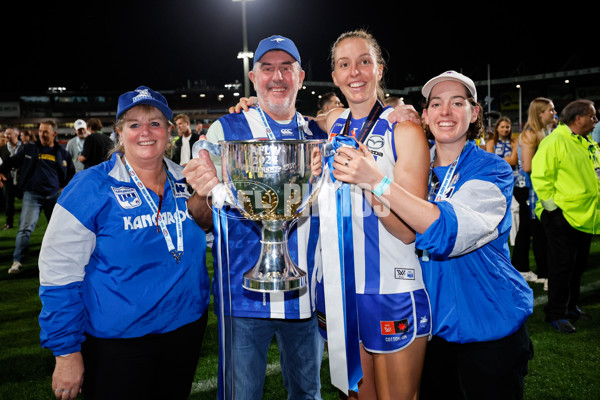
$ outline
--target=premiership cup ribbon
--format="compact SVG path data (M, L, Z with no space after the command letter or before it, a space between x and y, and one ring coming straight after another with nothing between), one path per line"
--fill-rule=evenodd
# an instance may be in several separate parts
M353 138L349 136L343 135L337 135L332 138L330 143L330 147L326 151L325 157L325 161L329 167L330 175L333 182L337 182L333 175L333 171L334 169L333 165L334 161L334 156L337 152L340 147L349 147L357 149L359 148L358 142Z
M351 198L351 184L336 181L330 173L331 180L322 187L319 202L321 222L321 238L337 237L338 241L322 248L323 264L323 280L324 284L328 349L332 384L347 395L349 390L358 392L358 383L362 377L362 370L360 362L360 352L354 268ZM337 149L344 146L358 148L358 143L353 138L346 136L334 136L331 141L331 147L325 155L325 164L332 174L333 168L333 157Z
M228 251L228 231L229 233L227 214L221 208L213 205L213 213L214 241L213 247L217 250L214 254L215 278L216 293L215 310L218 321L219 345L218 370L218 394L217 398L220 400L231 400L234 398L233 375L233 370L235 366L233 361L232 348L231 294L229 289L231 285Z

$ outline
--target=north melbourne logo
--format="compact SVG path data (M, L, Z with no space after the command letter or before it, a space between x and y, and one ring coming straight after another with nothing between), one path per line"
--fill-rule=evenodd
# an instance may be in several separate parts
M132 209L138 207L143 204L137 192L134 188L126 187L111 187L112 190L116 198L123 209Z
M135 102L139 101L143 99L151 99L153 98L151 94L149 93L149 89L142 89L140 90L136 90L139 94L133 98L133 102Z

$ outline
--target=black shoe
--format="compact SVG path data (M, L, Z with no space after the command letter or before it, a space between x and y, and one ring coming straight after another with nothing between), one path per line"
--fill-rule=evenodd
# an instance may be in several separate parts
M8 224L5 225L0 229L5 230L13 228L13 226Z
M591 316L583 311L578 307L576 306L574 310L570 310L568 313L568 317L573 320L575 321L579 319L588 320L592 320Z
M555 320L550 322L553 328L559 332L564 333L572 333L576 332L576 328L566 319L558 319L560 320Z

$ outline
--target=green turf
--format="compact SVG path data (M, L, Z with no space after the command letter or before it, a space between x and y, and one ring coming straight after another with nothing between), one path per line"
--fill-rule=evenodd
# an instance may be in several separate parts
M54 399L50 386L54 360L51 352L39 346L39 328L37 319L41 306L38 296L38 283L37 256L46 222L45 217L41 215L39 224L32 236L29 254L24 263L26 270L17 276L6 274L12 260L16 229L0 231L0 400L14 400ZM593 240L589 266L583 277L581 307L593 317L592 321L577 321L577 333L570 335L559 334L551 330L543 320L542 304L536 306L533 314L528 321L528 327L535 349L535 355L529 366L529 373L525 381L525 398L545 400L579 399L583 400L600 399L600 267L600 237ZM191 399L216 399L217 352L218 348L217 323L213 313L211 309L201 357L196 374ZM274 343L269 352L269 367L265 382L264 399L280 400L287 398L278 367L278 351ZM338 399L337 393L329 382L329 365L325 354L321 372L322 380L322 395L325 400ZM545 295L541 284L532 284L537 301L541 301Z

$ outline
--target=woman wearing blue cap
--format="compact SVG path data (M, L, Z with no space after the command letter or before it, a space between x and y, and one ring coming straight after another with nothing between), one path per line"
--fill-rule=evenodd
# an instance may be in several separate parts
M423 252L421 260L424 280L431 300L433 336L427 347L420 399L523 399L523 382L533 351L525 324L533 309L532 291L521 275L510 263L508 240L511 224L510 206L512 198L513 178L511 167L500 158L479 148L474 141L481 132L482 118L475 85L471 79L454 71L448 71L428 81L421 90L426 102L423 114L427 134L436 140L431 152L428 201L415 196L399 185L388 180L375 162L368 149L363 146L358 150L343 148L337 152L334 177L369 189L409 226L416 231L415 247Z
M74 399L81 390L86 399L153 398L188 399L206 325L209 297L209 280L205 263L206 245L204 232L188 214L186 202L191 196L180 167L164 157L169 138L171 111L165 98L159 93L143 86L119 96L116 127L120 140L110 160L83 171L64 189L45 234L39 258L40 280L40 296L43 306L40 318L42 346L52 350L57 359L51 387L57 399Z

